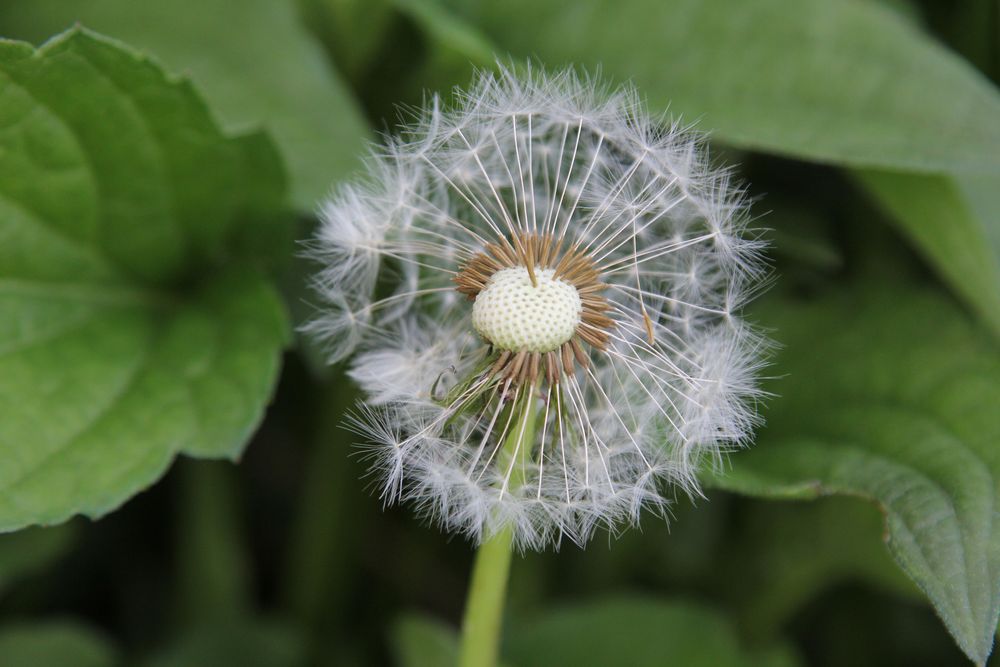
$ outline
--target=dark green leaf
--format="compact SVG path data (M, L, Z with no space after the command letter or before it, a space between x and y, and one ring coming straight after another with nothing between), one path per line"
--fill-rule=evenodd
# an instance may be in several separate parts
M859 495L877 501L886 514L888 544L893 556L929 598L962 649L976 662L983 663L991 650L1000 602L1000 516L996 512L1000 474L1000 353L987 333L976 328L953 303L935 294L885 290L863 296L840 295L800 307L776 303L760 317L767 326L774 326L783 349L774 372L783 378L771 387L779 396L765 415L769 423L752 449L733 457L733 469L715 482L727 489L770 497L813 497L823 494Z
M667 107L731 144L825 162L920 171L987 170L1000 173L1000 96L985 78L891 10L874 2L811 0L718 0L581 0L565 1L513 0L503 3L453 0L447 2L502 47L519 57L536 56L547 66L578 64L601 69L616 81L633 80L655 108Z
M393 16L391 0L298 0L306 25L321 41L330 53L338 68L352 84L365 84L364 77L369 70L390 28Z
M423 89L446 93L454 86L467 86L472 79L474 67L488 68L495 64L495 50L493 44L482 35L472 26L462 21L434 0L393 0L394 6L418 27L425 39L424 58L419 71L411 74L412 79ZM419 100L422 90L411 90L415 86L411 82L406 97Z
M730 144L817 161L861 167L860 178L893 215L901 228L951 285L1000 333L1000 220L995 199L1000 161L1000 95L987 79L921 31L918 22L899 10L873 2L845 1L728 0L706 3L695 0L585 0L578 2L519 0L515 4L449 0L462 16L484 28L500 47L518 56L538 56L545 65L583 64L600 69L616 81L633 80L654 106L694 121L714 137ZM977 207L958 193L964 182L975 178L990 180L980 191L993 194L991 207ZM994 245L984 244L983 236L993 236Z
M510 628L504 654L509 663L518 667L538 667L556 665L572 665L576 667L604 667L608 665L628 665L632 667L660 667L664 665L683 665L687 667L789 667L798 663L792 653L781 648L762 651L751 651L741 646L731 625L713 610L692 602L665 602L641 598L623 598L588 603L547 612L518 622Z
M1000 231L1000 199L996 196L1000 189L1000 179L988 184L968 179L967 187L994 199L989 210L977 211L960 181L943 176L910 174L872 170L856 170L855 175L895 220L900 228L963 298L974 307L986 322L1000 335L1000 239L996 238Z
M559 608L520 619L512 619L505 633L503 663L512 667L571 665L578 667L605 667L609 665L627 665L631 667L659 667L663 665L683 665L687 667L791 667L799 663L791 652L783 648L752 651L741 647L734 630L718 613L695 603L658 601L645 598L619 598ZM396 624L393 634L393 647L399 667L441 667L455 664L458 654L458 639L455 630L442 623L419 616L406 616Z
M728 542L719 557L721 565L712 580L738 610L743 632L754 638L773 637L801 611L806 604L839 584L861 582L912 600L921 594L895 564L880 539L884 529L884 518L872 503L853 498L834 497L807 503L777 503L760 501L743 504L738 527L731 526Z

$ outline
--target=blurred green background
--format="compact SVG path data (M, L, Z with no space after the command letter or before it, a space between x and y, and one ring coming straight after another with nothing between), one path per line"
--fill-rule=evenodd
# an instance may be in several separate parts
M1000 6L995 0L578 0L299 0L137 2L133 0L0 0L0 35L38 45L77 22L136 48L192 82L226 132L262 129L272 138L285 170L289 204L282 208L279 259L271 267L296 322L309 315L308 267L291 239L309 237L316 202L358 167L366 142L397 127L401 107L419 106L427 91L447 93L499 58L600 71L611 83L634 81L655 113L666 110L711 134L714 157L737 166L754 197L756 222L771 240L776 283L749 314L782 344L768 386L776 395L762 410L768 422L752 452L732 456L730 475L707 476L708 499L677 498L670 525L650 518L639 531L515 559L504 649L507 665L696 665L941 666L983 659L995 626L1000 548L992 536L1000 444L997 336L1000 326ZM110 515L0 535L0 665L261 665L445 665L450 658L473 552L470 544L421 524L406 508L381 508L340 418L358 397L339 367L326 368L308 341L296 340L285 353L273 400L237 464L182 458L153 486ZM954 508L968 567L952 569L950 525L922 525L938 496L899 500L928 479ZM930 434L929 419L977 426L955 453ZM988 509L968 510L964 504L982 471ZM854 408L867 399L901 408L893 418ZM870 481L886 461L906 469ZM915 563L905 541L911 538L929 562ZM985 591L985 612L968 600L968 591ZM961 457L986 450L980 472ZM890 530L901 547L891 553L885 543Z

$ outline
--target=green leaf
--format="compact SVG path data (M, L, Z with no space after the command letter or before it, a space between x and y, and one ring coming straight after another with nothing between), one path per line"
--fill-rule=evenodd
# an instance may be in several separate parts
M355 168L370 132L353 99L299 20L293 1L248 0L235 7L225 0L183 0L165 3L124 0L35 0L0 4L0 27L5 35L38 43L49 35L78 22L152 52L172 70L189 74L228 130L239 131L262 125L274 135L291 173L293 202L302 210L313 211L317 200L325 195L333 182Z
M117 664L116 653L106 641L94 632L74 623L57 621L49 621L43 624L7 626L0 630L0 651L5 667L110 667Z
M555 665L573 665L577 667L603 667L609 665L628 665L632 667L659 667L663 665L683 665L687 667L789 667L798 663L793 654L782 648L753 652L741 646L731 625L715 611L693 602L666 602L643 598L620 598L582 604L549 611L513 624L509 631L504 653L507 660L518 667L537 667Z
M297 0L306 25L320 40L329 52L338 68L353 85L365 83L364 78L371 68L373 60L377 57L392 23L391 0Z
M790 651L782 647L751 651L741 647L734 630L728 622L715 611L695 603L658 601L653 599L622 597L547 610L522 619L512 619L505 633L502 663L514 667L572 665L579 667L605 667L609 665L627 665L631 667L659 667L663 665L682 665L688 667L794 667L799 662ZM458 639L455 630L441 622L415 615L406 615L398 621L393 629L392 642L397 665L401 667L438 667L455 664L458 654Z
M730 525L728 539L719 557L718 571L713 573L713 584L738 611L741 629L745 636L756 638L774 637L808 603L836 585L852 581L859 581L908 599L919 598L920 592L895 564L880 540L885 520L873 504L854 498L833 497L806 503L745 502L742 506L738 525Z
M759 319L777 332L783 348L773 373L782 378L769 387L779 395L766 413L767 425L752 448L733 457L733 469L714 481L725 489L768 497L814 497L824 494L857 495L875 500L886 514L888 547L899 564L926 594L961 648L977 663L984 663L991 650L1000 604L1000 516L995 510L1000 489L1000 353L987 332L977 329L953 303L933 293L885 289L873 292L869 286L867 295L837 294L808 305L773 304Z
M1000 336L1000 241L996 238L1000 231L1000 210L996 207L978 214L959 181L944 176L908 174L874 170L857 170L853 173L893 218L901 229L953 287ZM996 193L1000 191L996 179L988 185L969 178L967 187L992 196L996 205L1000 205Z
M284 309L271 285L238 256L249 230L242 227L247 203L277 186L260 178L280 171L260 164L263 138L226 140L188 84L169 81L157 66L120 46L85 31L72 30L36 51L24 43L0 40L0 296L0 530L60 522L77 512L99 517L157 479L178 451L197 456L237 458L260 417L276 378L287 330Z
M896 7L861 1L724 0L707 4L696 0L585 0L570 4L521 0L514 5L461 0L447 0L464 17L482 28L503 48L519 56L539 56L545 65L583 64L600 69L616 81L633 80L655 109L668 107L673 114L695 120L715 138L734 145L812 160L861 167L860 179L897 220L901 229L959 293L1000 333L1000 219L997 214L997 174L1000 170L1000 95L987 79L923 32L916 21ZM992 194L991 206L974 208L956 191L974 177L991 181L978 191ZM976 170L993 173L976 177L963 173ZM994 237L993 246L983 243L984 233ZM431 7L431 0L408 0Z
M423 59L418 71L410 73L409 87L414 88L413 80L422 88L444 92L456 85L466 86L471 81L474 67L488 68L496 64L493 44L470 25L462 21L434 0L393 0L393 4L400 13L414 22L424 37ZM418 95L422 90L406 91L406 98L419 99Z
M983 76L888 8L874 2L811 0L720 0L708 3L697 0L578 0L571 3L521 0L499 3L474 0L451 0L447 2L502 47L519 57L536 56L547 66L578 64L601 69L616 81L633 80L654 108L665 108L713 132L714 137L735 145L824 162L917 171L1000 170L1000 94Z
M986 174L962 174L956 181L958 187L971 210L978 218L984 222L983 228L988 237L990 245L996 253L1000 254L1000 178Z

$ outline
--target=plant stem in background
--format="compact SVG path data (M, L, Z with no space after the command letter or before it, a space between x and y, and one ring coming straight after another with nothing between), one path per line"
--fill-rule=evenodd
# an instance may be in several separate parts
M179 489L176 544L177 582L172 586L177 621L187 629L233 623L249 614L252 600L250 567L247 557L247 540L239 507L239 492L235 469L227 462L199 461L183 461L179 468Z
M482 543L475 557L462 627L462 634L458 667L494 667L498 660L503 614L512 554L512 528L508 525ZM530 445L533 441L537 417L535 401L536 386L530 385L526 389L520 405L515 407L519 412L502 447L504 465L512 466L508 480L510 488L520 488L523 484L524 464L530 455Z
M306 463L304 480L291 532L283 589L286 607L310 633L322 632L323 615L329 611L347 609L343 598L347 585L345 578L352 568L348 560L351 554L342 548L353 528L352 512L348 510L348 491L354 482L354 473L348 462L349 451L341 425L344 414L356 398L354 391L346 388L343 383L329 383L324 387L318 403L321 414L316 425ZM343 619L325 619L339 622Z

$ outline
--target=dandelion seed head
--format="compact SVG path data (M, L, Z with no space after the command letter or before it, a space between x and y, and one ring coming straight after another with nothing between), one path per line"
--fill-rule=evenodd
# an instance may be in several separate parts
M367 395L351 424L365 439L384 501L408 503L444 529L480 541L509 526L520 548L556 546L565 540L583 544L600 527L615 533L637 523L644 510L663 515L677 491L698 495L698 469L748 442L756 422L757 376L767 343L740 318L740 310L763 277L762 244L747 231L747 198L728 171L711 166L701 137L669 119L650 117L632 88L616 90L568 71L551 75L502 69L496 74L484 73L449 106L433 96L409 126L370 156L365 177L339 188L321 210L322 226L311 249L322 268L313 283L325 305L308 329L329 346L332 360L353 356L349 373Z

